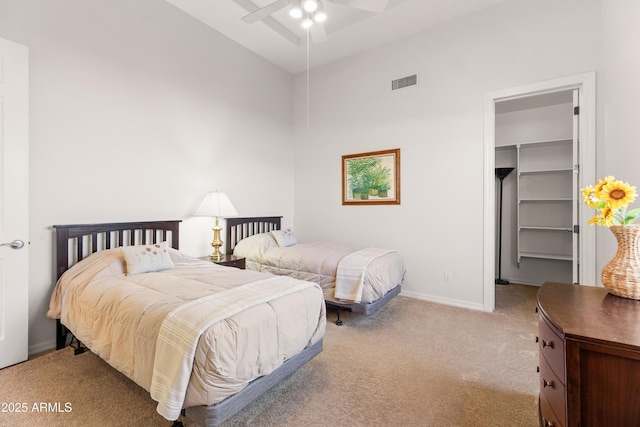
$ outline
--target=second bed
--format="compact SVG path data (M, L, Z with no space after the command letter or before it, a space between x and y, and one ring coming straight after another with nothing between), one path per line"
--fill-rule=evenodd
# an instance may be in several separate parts
M246 268L318 283L323 289L325 301L328 306L367 315L373 313L392 298L400 293L405 271L403 259L396 250L380 248L356 247L324 241L298 243L291 230L281 230L281 216L272 217L227 218L226 253L245 258ZM338 317L338 324L342 323Z

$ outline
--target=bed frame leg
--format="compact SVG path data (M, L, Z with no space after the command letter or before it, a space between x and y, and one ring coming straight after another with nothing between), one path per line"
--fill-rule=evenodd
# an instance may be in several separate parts
M60 319L56 319L56 350L62 349L66 346L67 330L65 326L61 323Z
M343 325L343 321L340 318L340 309L337 307L336 306L337 319L335 323L337 324L335 325L341 326Z
M74 336L72 335L70 346L74 348L74 355L77 355L82 354L88 350L88 348L80 341ZM74 340L76 343L75 347L74 345Z
M70 335L71 337L69 345L74 348L74 355L78 355L85 352L89 349L70 332L61 322L59 318L56 321L56 350L59 350L63 348L67 345L67 336Z

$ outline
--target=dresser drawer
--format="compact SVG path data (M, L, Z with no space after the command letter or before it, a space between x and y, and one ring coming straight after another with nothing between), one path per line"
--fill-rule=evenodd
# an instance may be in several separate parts
M564 423L557 418L544 394L542 392L539 397L540 413L540 427L564 427Z
M547 323L542 315L539 315L538 322L538 341L540 353L548 363L550 368L560 380L562 384L566 384L565 367L565 349L564 342Z
M550 407L558 420L564 421L566 418L566 397L565 386L559 379L554 372L545 358L541 355L539 356L540 372L540 399L545 401ZM550 415L547 413L545 418L550 419Z

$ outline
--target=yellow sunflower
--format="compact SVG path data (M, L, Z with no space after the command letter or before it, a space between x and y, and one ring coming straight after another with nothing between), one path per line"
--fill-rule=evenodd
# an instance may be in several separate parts
M633 223L638 218L640 218L640 209L635 209L627 210L629 204L635 201L637 195L635 186L632 186L625 182L616 179L612 176L608 176L599 181L595 186L588 186L582 189L582 193L585 203L589 208L598 209L598 214L589 220L589 224L607 227L614 225L626 226Z
M591 185L582 189L582 192L584 199L585 204L590 208L596 208L596 202L594 199L594 187Z
M630 185L622 181L610 181L603 185L597 193L597 198L607 203L608 207L615 209L626 207L630 203L634 201L636 196L636 187Z
M615 211L609 207L605 207L601 209L600 213L589 220L589 224L592 225L594 224L605 227L610 227L611 225L615 225Z
M608 176L603 179L601 179L595 187L593 192L597 195L598 194L602 191L603 187L609 183L615 181L615 178L612 176Z
M609 227L616 224L615 212L613 208L607 207L606 207L601 210L601 220L599 225L606 227Z

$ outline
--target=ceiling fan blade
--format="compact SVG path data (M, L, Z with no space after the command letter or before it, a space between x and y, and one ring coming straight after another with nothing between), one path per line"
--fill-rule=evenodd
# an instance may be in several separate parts
M338 4L351 7L369 11L377 13L383 13L386 9L388 4L388 0L327 0L327 1Z
M250 23L254 23L261 20L265 19L273 13L276 12L290 4L290 0L277 0L253 12L248 14L241 18L243 22Z
M315 43L318 43L323 42L327 40L327 36L323 23L315 22L311 27L310 29L312 41Z

